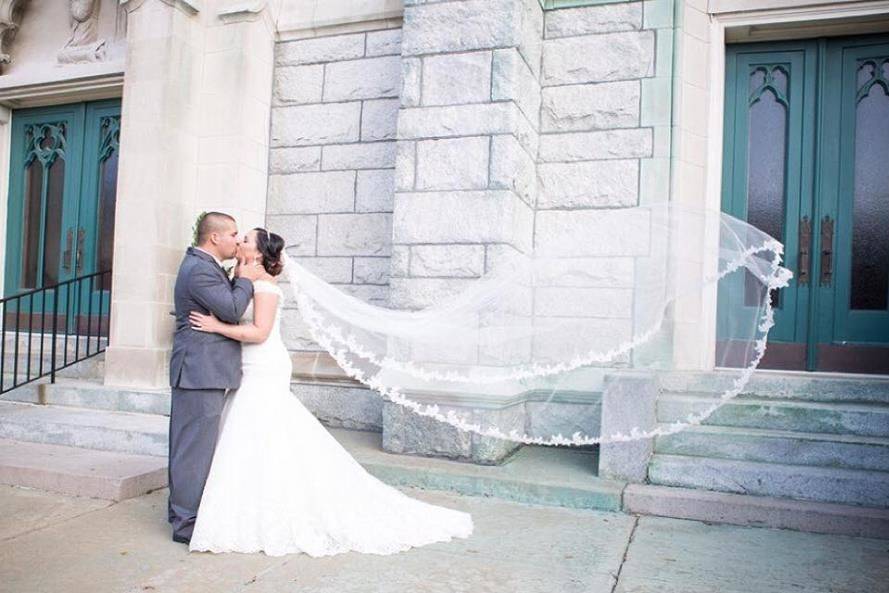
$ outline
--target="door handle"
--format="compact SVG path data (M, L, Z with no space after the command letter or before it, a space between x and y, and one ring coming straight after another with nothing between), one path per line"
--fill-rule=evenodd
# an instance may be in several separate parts
M83 252L85 236L85 229L81 228L78 228L77 239L76 263L75 265L76 273L79 274L82 269L83 263Z
M69 228L67 231L66 244L66 248L63 253L62 264L63 269L70 272L71 268L71 264L73 241L73 229Z
M830 287L832 280L834 222L829 216L825 215L821 221L821 225L820 282L821 286Z
M798 281L798 286L805 286L809 284L810 280L811 238L811 223L807 215L800 219L799 230Z

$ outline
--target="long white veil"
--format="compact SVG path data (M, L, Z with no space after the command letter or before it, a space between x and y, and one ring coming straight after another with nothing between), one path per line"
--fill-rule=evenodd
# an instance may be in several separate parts
M515 253L498 261L491 271L458 294L420 311L394 310L365 303L328 284L288 257L284 269L302 318L315 340L350 376L411 411L480 435L531 444L580 445L639 439L675 432L706 419L723 403L740 392L764 355L777 292L792 276L781 264L782 244L747 223L717 211L688 209L669 202L601 212L597 226L561 235L557 241L536 246L531 253ZM601 435L601 377L606 374L668 373L687 368L735 368L719 394L684 417L655 426L642 422L630 429Z

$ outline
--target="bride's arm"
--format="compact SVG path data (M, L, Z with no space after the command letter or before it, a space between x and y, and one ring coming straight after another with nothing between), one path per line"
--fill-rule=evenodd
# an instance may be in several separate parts
M271 331L277 309L278 295L271 292L256 292L254 296L254 319L252 323L236 325L226 323L219 320L213 315L204 315L198 312L190 312L190 320L193 330L219 334L238 341L248 343L261 343L267 339Z

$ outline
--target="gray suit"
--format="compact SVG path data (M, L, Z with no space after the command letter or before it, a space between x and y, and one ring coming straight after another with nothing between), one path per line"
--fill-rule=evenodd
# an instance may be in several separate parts
M168 518L172 524L174 539L182 541L190 539L215 448L226 390L239 387L241 379L241 343L220 335L195 331L191 327L188 317L190 312L212 313L223 322L238 323L253 295L252 283L244 278L230 281L211 255L190 247L179 269L174 292L176 326L170 365L170 380L172 392L169 438L169 485Z

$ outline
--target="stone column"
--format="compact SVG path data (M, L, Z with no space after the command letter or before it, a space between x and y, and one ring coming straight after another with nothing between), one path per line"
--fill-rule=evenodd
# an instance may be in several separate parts
M167 368L173 329L172 294L176 271L191 237L192 222L200 211L212 209L230 212L244 229L263 223L266 195L268 136L274 44L273 17L264 2L249 8L198 11L197 4L183 1L128 0L127 58L122 111L121 150L117 202L110 346L106 356L106 384L139 388L163 388L168 385Z
M675 63L674 138L672 154L674 169L672 195L676 201L717 211L721 209L720 201L722 172L718 169L706 170L712 152L722 152L721 134L714 144L709 130L722 129L722 110L711 110L711 81L715 78L713 66L724 67L722 61L718 65L710 63L710 19L706 8L685 0L675 0L679 5L675 21ZM716 345L717 284L713 284L699 294L678 298L675 308L674 350L676 367L684 369L709 370L722 362L715 359ZM683 235L686 239L681 247L716 252L719 241L719 220L714 217ZM681 270L681 282L685 285L701 284L704 277L717 273L715 260L710 266Z
M642 372L624 371L606 376L602 399L602 415L601 434L604 438L617 433L627 434L635 428L644 431L653 429L656 425L656 406L659 390L654 374ZM648 462L653 450L654 439L640 439L633 441L601 444L599 450L599 477L631 482L642 482L646 480Z
M12 111L8 108L0 106L0 171L9 171L10 163L11 128L10 124ZM7 212L9 175L3 175L0 179L0 228L7 229ZM5 286L5 257L8 255L4 246L0 251L0 292Z
M398 121L390 304L400 308L421 308L457 291L495 265L499 255L512 250L527 251L532 244L535 185L534 160L536 153L540 95L538 80L543 22L543 12L537 0L465 0L427 4L418 0L405 1L402 49L403 83ZM383 418L384 448L390 451L446 455L490 464L504 458L516 445L500 443L470 435L460 439L447 427L387 405ZM491 407L470 413L511 417L521 430L523 409L498 409L494 398ZM459 401L444 394L432 398L445 405Z

